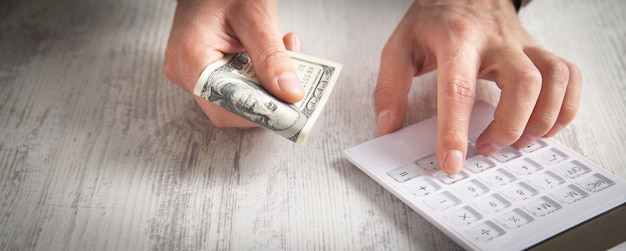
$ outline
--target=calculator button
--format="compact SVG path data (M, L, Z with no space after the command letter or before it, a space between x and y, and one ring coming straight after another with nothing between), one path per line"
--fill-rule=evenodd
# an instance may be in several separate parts
M574 161L561 166L560 166L556 168L556 171L562 175L571 179L574 179L590 171L590 168L584 165L577 161Z
M458 195L459 195L464 198L474 198L479 196L489 191L489 190L490 189L480 182L476 180L471 180L471 181L458 185L455 189Z
M599 174L596 174L592 176L584 179L579 182L579 186L580 185L587 190L593 192L598 192L602 190L615 184L614 182L607 178Z
M510 188L503 191L503 194L515 201L522 201L527 199L537 194L539 192L527 184L523 182L522 182L518 184L517 184Z
M569 185L552 193L553 197L554 197L560 201L560 202L570 204L587 197L587 195L585 192L573 185Z
M492 157L501 162L507 162L520 156L521 156L521 153L516 149L512 147L509 146L502 149L496 153L492 155Z
M427 195L432 193L440 189L440 186L438 185L430 179L428 178L421 178L423 179L418 179L416 182L409 184L406 188L408 192L412 195L416 197L419 197Z
M461 201L450 193L448 192L444 192L424 201L426 204L436 211L441 211L453 206L454 206L460 203Z
M506 167L513 172L518 175L529 175L541 169L541 166L537 163L531 159L525 158L520 161L512 163Z
M387 173L388 175L398 182L401 183L405 182L413 178L418 176L419 174L418 170L414 167L408 164L405 164Z
M532 179L531 178L532 185L533 184L541 189L551 189L555 187L564 182L564 179L560 177L554 173L550 171L546 171L546 172L537 176Z
M510 206L512 204L511 203L498 194L494 194L480 201L476 204L478 208L488 213L495 213L500 211Z
M541 198L537 200L532 202L525 206L526 209L533 214L538 217L541 217L549 214L560 209L561 207L559 204L550 199L546 197L541 197Z
M504 234L504 230L500 228L490 221L488 221L468 231L468 233L471 237L480 242L485 242L493 239Z
M544 165L553 165L561 162L567 159L568 157L567 155L556 149L553 148L540 154L535 157L539 160L540 164L541 163Z
M475 139L469 139L468 141L467 150L466 159L469 159L479 155L478 150L476 146L475 141L477 139L473 138Z
M414 163L422 168L427 171L435 171L440 170L438 163L436 154L433 154L414 161Z
M487 158L481 155L482 156L477 156L466 160L465 165L466 168L475 173L478 173L491 168L495 166L495 163Z
M504 186L508 184L516 179L517 178L508 172L501 169L492 172L483 176L482 180L486 182L489 185L493 187L497 187Z
M519 209L515 209L515 210L497 217L496 220L501 225L508 229L515 229L523 226L533 221L533 218Z
M436 178L440 180L444 183L447 184L451 184L459 181L464 179L468 177L468 175L464 172L462 171L458 173L454 174L448 174L442 171L440 171L432 175Z
M520 149L524 152L527 153L531 153L536 151L546 146L546 143L541 140L538 140L524 148Z
M477 212L472 208L468 206L467 206L460 209L449 214L447 214L445 218L447 219L453 224L457 226L464 226L469 225L481 219L482 215Z
M477 148L474 143L469 142L468 145L466 156L466 159L469 159L479 155Z

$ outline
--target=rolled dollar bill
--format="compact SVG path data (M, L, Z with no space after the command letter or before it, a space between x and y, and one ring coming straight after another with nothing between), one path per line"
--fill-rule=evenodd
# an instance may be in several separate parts
M341 70L342 65L338 63L305 55L299 53L289 52L301 83L304 87L305 93L303 100L293 104L286 103L276 98L261 87L252 66L251 61L247 53L242 52L234 54L230 54L206 67L201 74L194 89L194 94L263 127L299 144L303 144L324 107L333 89Z

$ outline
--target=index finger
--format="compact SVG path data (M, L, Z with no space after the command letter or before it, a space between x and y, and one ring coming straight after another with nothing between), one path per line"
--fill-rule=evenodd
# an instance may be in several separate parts
M468 131L471 112L475 96L475 86L480 62L480 58L477 52L468 46L470 44L462 44L459 46L442 46L443 50L437 53L438 70L437 101L437 122L438 126L437 141L437 158L443 170L448 173L458 173L463 167L467 150ZM450 51L449 48L455 48Z

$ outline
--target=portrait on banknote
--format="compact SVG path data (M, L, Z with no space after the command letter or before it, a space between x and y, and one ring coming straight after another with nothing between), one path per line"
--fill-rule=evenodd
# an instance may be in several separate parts
M288 138L296 134L306 122L306 117L298 110L294 107L278 100L255 84L235 74L225 71L217 71L210 76L201 93L201 97L222 107L246 119L271 130L279 133Z

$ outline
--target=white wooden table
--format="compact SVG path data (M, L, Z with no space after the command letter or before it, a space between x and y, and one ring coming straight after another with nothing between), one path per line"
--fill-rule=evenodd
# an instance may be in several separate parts
M304 53L344 63L344 69L333 94L306 144L301 147L262 129L220 129L213 127L189 95L168 81L162 72L164 51L176 3L171 0L2 0L0 9L0 250L141 250L150 249L183 250L214 249L254 250L307 249L353 250L460 249L456 244L355 167L340 156L344 149L373 138L376 130L372 96L382 47L411 2L407 0L385 1L361 0L279 1L281 32L296 31L301 35ZM626 179L626 83L626 2L619 0L536 0L519 14L523 23L541 45L578 65L584 73L583 101L577 119L555 138L620 176ZM435 74L431 73L414 81L406 124L415 123L435 115ZM494 103L498 100L498 91L491 83L481 83L478 98Z

